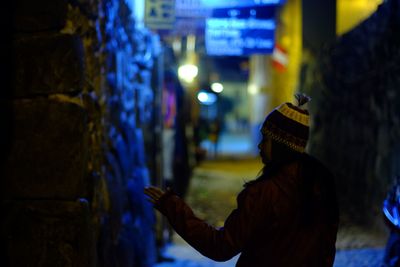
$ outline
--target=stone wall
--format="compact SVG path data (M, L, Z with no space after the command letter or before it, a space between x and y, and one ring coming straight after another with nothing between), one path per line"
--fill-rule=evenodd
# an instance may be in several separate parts
M317 60L310 64L304 89L313 97L310 108L313 115L311 137L309 148L310 152L323 160L335 172L342 217L342 222L349 221L371 226L382 222L381 206L390 184L394 181L395 175L400 173L400 153L399 149L400 139L400 49L400 21L398 1L387 1L379 7L378 11L352 31L339 38L332 44L324 48Z
M8 11L14 22L12 36L13 43L9 48L10 64L13 74L10 85L1 97L1 107L6 113L2 120L7 127L1 174L1 187L3 193L1 235L4 241L6 265L15 266L151 266L155 259L155 246L153 230L154 216L152 209L143 196L143 187L151 181L146 162L142 127L151 127L154 91L151 87L151 74L154 64L154 36L145 30L136 28L132 18L130 6L123 0L44 0L36 1L18 0Z

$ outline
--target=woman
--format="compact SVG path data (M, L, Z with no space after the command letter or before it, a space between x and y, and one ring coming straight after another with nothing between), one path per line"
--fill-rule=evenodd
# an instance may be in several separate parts
M190 207L171 191L164 192L156 187L145 188L145 192L158 210L165 215L178 234L203 255L217 261L226 261L241 252L236 267L303 267L320 267L333 266L338 225L338 212L333 178L329 170L318 161L304 152L308 138L309 126L309 116L307 111L300 107L310 100L305 95L297 95L298 107L286 102L272 111L266 118L261 129L262 139L258 146L264 166L262 173L257 179L246 184L237 198L237 208L233 210L226 220L223 227L218 229L208 224L194 215Z

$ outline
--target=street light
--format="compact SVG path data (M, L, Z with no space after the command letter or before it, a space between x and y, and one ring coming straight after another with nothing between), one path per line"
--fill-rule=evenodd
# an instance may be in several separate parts
M215 94L202 91L200 91L197 95L197 99L199 100L201 104L207 105L211 105L215 103L217 100L217 96Z
M251 95L255 95L259 93L260 92L259 88L256 84L252 83L248 85L248 93Z
M216 93L220 93L222 92L224 88L222 84L217 82L213 83L212 83L211 87L212 91L214 91Z
M198 75L198 68L196 65L190 64L184 64L178 68L178 74L179 78L188 83L189 83L193 82L194 78Z

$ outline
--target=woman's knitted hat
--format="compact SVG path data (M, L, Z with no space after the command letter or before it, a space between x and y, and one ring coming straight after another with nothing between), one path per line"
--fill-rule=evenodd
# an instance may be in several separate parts
M296 94L295 96L298 102L297 106L290 103L285 103L275 108L272 112L268 114L262 126L261 131L263 135L266 135L276 142L281 143L298 152L304 152L308 140L309 130L309 114L307 110L300 107L311 100L311 98L303 94Z

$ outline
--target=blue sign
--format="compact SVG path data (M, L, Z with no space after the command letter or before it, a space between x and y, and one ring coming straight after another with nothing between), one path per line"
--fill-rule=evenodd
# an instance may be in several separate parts
M235 8L244 7L259 6L280 5L286 2L286 0L201 0L202 5L206 7L215 8Z
M276 25L275 14L275 8L267 8L219 9L214 10L212 18L207 18L205 28L205 37L206 51L208 55L247 56L253 54L272 54L274 46L274 38Z
M212 55L225 55L238 56L256 54L270 54L273 50L274 44L275 20L245 19L217 18L206 19L206 26L205 37L207 54Z

